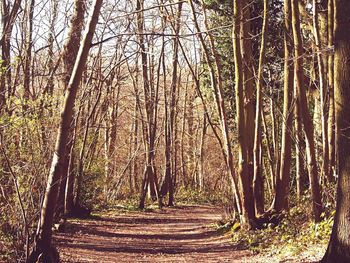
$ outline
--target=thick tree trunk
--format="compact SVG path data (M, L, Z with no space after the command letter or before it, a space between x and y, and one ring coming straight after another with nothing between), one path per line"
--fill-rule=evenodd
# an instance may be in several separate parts
M234 7L233 22L233 44L235 68L236 102L237 130L238 134L237 138L239 158L238 165L238 173L240 181L242 209L241 219L242 223L246 228L254 228L255 211L252 187L251 183L253 177L249 174L247 154L247 145L245 121L244 102L243 77L243 67L241 50L240 35L241 31L240 29L242 17L242 4L241 0L234 0L233 3Z
M249 185L249 192L252 193L250 198L255 202L256 197L254 195L253 183L254 175L254 142L255 120L256 119L255 112L255 96L254 73L253 50L253 44L251 36L252 35L251 24L252 17L251 16L251 9L255 2L243 0L241 11L242 13L240 29L240 45L242 60L242 65L240 70L242 71L243 94L244 108L243 106L244 116L244 124L245 134L244 138L245 142L245 148L247 171L246 175L247 185Z
M52 161L51 168L48 180L39 222L36 237L36 244L27 262L36 262L40 258L44 262L54 262L55 258L52 256L57 253L51 244L52 236L52 226L59 185L62 174L62 162L66 154L66 147L69 130L71 123L73 110L76 96L79 86L83 71L85 66L98 19L99 14L102 3L102 0L95 0L92 6L92 10L89 18L88 25L84 38L80 47L76 62L69 83L61 116L54 154Z
M63 82L64 84L65 90L67 90L70 78L79 49L84 19L86 0L75 0L74 5L74 12L70 23L71 23L69 32L68 39L63 48L62 58L64 70ZM64 157L63 163L62 178L67 178L66 183L61 185L61 189L63 188L65 192L64 196L65 200L64 201L65 213L69 214L73 212L74 204L73 200L74 196L73 190L74 192L75 170L73 173L74 167L74 156L70 156L73 154L74 148L72 136L73 132L76 133L76 126L79 120L75 120L75 123L72 123L68 135L69 136L67 145L66 146L66 153L67 153ZM74 116L74 108L72 114Z
M350 110L349 106L350 94L350 22L349 18L350 8L350 2L347 0L335 0L335 47L334 66L335 80L334 84L335 92L334 96L335 104L336 123L339 128L339 144L337 149L339 158L339 178L337 192L337 199L336 212L331 236L327 251L322 261L323 263L344 262L350 262L350 220L349 216L350 212L350 132L349 126L350 122Z

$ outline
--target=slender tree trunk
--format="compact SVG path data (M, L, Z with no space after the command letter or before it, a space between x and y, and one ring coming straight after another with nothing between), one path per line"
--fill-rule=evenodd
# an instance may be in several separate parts
M10 64L11 62L11 52L10 48L11 44L11 38L14 25L17 15L21 6L21 0L15 0L13 3L12 8L10 8L10 4L8 0L3 0L0 5L1 18L0 23L0 36L1 60L2 62L0 66L4 69L0 71L0 112L4 111L5 107L6 97L6 92L10 96L14 94L14 90L12 88L12 73Z
M319 81L320 99L320 111L321 117L322 139L322 175L326 180L331 181L329 174L329 149L327 125L328 119L327 101L327 97L326 72L325 68L327 60L325 55L322 55L322 44L320 32L318 5L316 4L316 0L313 0L313 29L314 37L316 48L318 68ZM321 26L323 35L323 39L327 39L327 28L325 25L327 19L321 18Z
M297 197L300 198L303 194L306 188L307 184L307 174L305 169L304 154L304 143L302 131L301 117L300 108L299 98L298 97L296 87L294 89L294 96L295 106L294 110L295 118L294 122L295 132L295 142L296 140L295 149L296 174L296 185Z
M293 112L291 106L291 98L292 100L294 78L293 71L293 64L290 62L293 55L292 23L291 4L291 0L286 0L284 3L284 43L284 93L282 130L281 153L279 174L276 174L276 185L273 205L273 209L277 212L288 209L289 184L290 178L291 154L291 140L292 122Z
M105 180L104 189L105 201L108 202L108 185L111 179L115 178L116 170L116 162L115 160L117 136L117 121L119 109L120 86L118 83L113 85L117 90L113 89L109 95L106 99L106 108L104 111L106 115L106 119L105 142ZM114 76L109 80L108 86L112 88L112 84ZM112 101L111 110L109 110L108 99L109 101L112 97Z
M306 141L306 151L307 155L308 169L311 191L313 204L313 208L314 218L317 223L320 219L320 217L322 210L322 205L320 188L318 180L318 175L315 152L314 131L312 120L310 116L309 110L307 105L307 101L305 88L304 84L303 61L303 50L301 38L299 12L297 0L292 0L292 14L293 36L295 48L295 76L298 95L300 108L301 112L301 117L304 129Z
M23 86L24 90L24 96L23 94L24 99L28 100L30 96L30 84L32 57L32 45L33 23L33 18L34 12L35 0L30 0L30 2L27 2L27 15L26 26L27 24L26 33L25 52L24 73L24 82Z
M334 57L333 52L330 52L328 56L328 77L329 95L328 130L328 135L329 151L328 156L330 169L329 173L331 181L335 181L335 149L335 130L334 97ZM328 48L333 47L334 43L334 0L328 0Z
M198 174L199 188L200 190L204 190L205 175L204 162L205 158L205 153L204 149L205 145L205 139L207 131L207 119L205 115L203 115L203 126L200 139L200 144L198 156Z
M262 122L265 135L266 139L266 144L267 152L270 168L270 178L271 192L274 191L275 191L276 185L275 179L276 175L275 158L274 159L273 149L269 134L268 129L266 124L265 115L264 111L262 111Z
M138 35L139 44L141 52L142 73L143 81L143 87L145 99L144 105L146 121L144 129L146 152L146 166L144 171L144 175L141 188L141 193L140 197L139 208L143 209L145 205L146 194L148 189L153 199L158 198L159 206L161 206L161 199L159 195L159 188L158 183L156 178L155 163L155 133L156 129L155 120L155 93L153 87L150 82L149 77L148 57L143 33L144 31L144 16L143 12L144 0L136 0L137 19Z
M262 214L264 211L264 186L262 170L261 155L261 131L262 101L263 103L262 96L263 69L265 58L265 54L267 31L267 22L268 4L268 0L264 0L263 21L261 42L258 71L257 80L256 110L254 145L254 177L253 182L255 202L255 208L257 214Z
M75 152L74 154L75 143L77 139L78 127L78 125L77 125L80 113L80 109L76 115L74 122L74 129L72 139L72 141L70 145L69 151L70 152L66 154L69 155L69 158L67 174L67 179L65 187L64 202L64 214L68 216L73 214L74 209L74 190L75 172L76 172L74 168L76 166L74 165L75 159ZM62 177L66 174L62 173Z
M97 86L98 92L96 100L94 104L85 121L84 132L83 140L79 155L78 167L77 171L76 182L76 193L74 201L74 208L79 210L82 206L81 202L82 200L83 175L84 171L84 164L86 157L85 150L87 143L88 136L91 122L99 104L102 92L102 83L98 83Z
M183 101L182 109L183 109L182 119L181 128L181 135L180 140L181 147L180 145L181 153L181 178L178 179L178 180L180 184L180 180L187 176L187 162L185 140L186 121L187 115L187 111L188 95L189 91L188 90L188 85L189 81L187 76L187 80L185 88L185 95ZM190 174L192 171L193 170L190 170Z
M173 189L176 170L175 166L172 162L176 159L174 148L175 150L175 115L176 109L175 109L177 97L178 83L178 68L179 46L179 38L175 37L173 41L173 49L172 72L172 76L170 88L170 98L167 98L166 91L164 91L165 101L165 142L165 150L166 164L164 185L162 187L162 195L166 194L166 192L169 192L169 196L168 203L169 206L174 206L174 189ZM181 26L182 2L180 2L178 6L178 10L176 15L176 19L173 31L175 35L179 34Z
M58 10L58 0L52 0L51 2L52 16L50 23L50 25L48 37L48 44L49 48L48 53L48 66L47 66L49 74L50 74L47 85L46 84L47 89L45 89L43 93L45 94L46 93L50 95L51 97L53 94L54 86L53 75L51 74L54 70L55 67L54 62L54 52L55 32L55 26L57 22Z
M213 90L216 106L220 120L220 124L221 128L223 143L223 153L225 157L225 162L228 173L230 175L231 187L237 207L238 213L241 214L241 202L238 190L238 185L234 167L234 164L232 152L226 111L225 104L223 96L222 77L221 69L220 60L216 51L214 41L212 35L208 33L209 40L210 50L209 50L203 37L200 33L198 36L200 40L203 49L206 62L208 64L210 75L211 86ZM196 16L193 3L194 2L190 1L192 15L197 31L200 32L200 28ZM206 19L206 13L204 9L204 23L207 29L209 29ZM214 57L214 64L210 56L210 51Z

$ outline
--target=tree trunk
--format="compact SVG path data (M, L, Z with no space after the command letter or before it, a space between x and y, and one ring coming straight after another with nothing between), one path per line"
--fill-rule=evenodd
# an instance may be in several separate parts
M53 262L58 259L53 257L57 253L51 244L52 236L52 226L59 185L61 177L62 162L66 154L66 147L70 124L71 124L73 110L76 96L82 75L87 59L93 36L98 20L100 9L102 4L102 0L95 0L93 4L84 38L80 47L76 62L70 79L61 116L56 143L55 149L48 180L39 222L36 237L36 244L27 262L36 262L40 258L44 262Z
M231 187L237 207L238 213L241 214L241 201L239 196L237 180L234 167L234 163L230 138L229 134L229 130L227 116L223 94L222 77L220 60L215 48L215 44L212 35L208 33L210 52L202 34L198 34L204 53L205 60L209 67L211 87L213 90L216 108L219 116L223 142L221 146L225 160L227 171L230 177ZM197 32L201 32L197 19L195 11L193 2L190 0L190 5L192 13L192 17L194 21ZM204 9L204 24L208 32L209 29L206 17L206 12ZM211 52L214 57L214 61L213 63L210 53ZM199 86L199 83L196 84Z
M241 71L242 71L243 98L244 104L243 111L244 111L245 149L247 170L246 175L247 185L249 185L249 189L248 193L252 193L250 197L255 204L255 199L253 186L254 172L254 141L255 119L256 119L255 112L255 95L254 97L255 87L254 83L253 52L251 22L251 9L255 2L247 3L249 2L240 0L242 4L241 12L242 12L240 31L240 45L242 61Z
M68 147L69 153L67 151L67 154L69 157L67 175L67 179L65 187L64 200L64 214L70 216L68 215L72 215L74 208L74 192L75 172L76 172L74 168L75 156L74 150L76 141L77 139L78 120L80 113L80 109L76 115L73 126L74 126L74 130L72 138L72 142L67 145L71 145L69 149ZM63 177L65 174L63 173L62 174Z
M144 7L144 0L136 0L137 19L138 37L141 55L143 86L145 100L144 101L144 109L146 120L143 124L144 137L146 149L146 162L142 184L139 206L140 210L144 208L147 191L148 189L153 200L158 198L159 206L161 206L161 199L159 195L159 189L156 176L155 163L155 133L156 129L155 120L155 109L156 105L155 98L156 96L154 88L149 79L148 55L147 52L144 37L144 24L145 24L143 11Z
M237 138L239 158L238 165L238 173L240 181L242 209L241 219L242 223L246 228L254 228L255 213L251 182L252 182L248 167L246 137L245 117L244 108L243 74L243 68L240 38L240 29L242 17L242 5L241 0L233 0L234 7L233 22L233 44L235 68L236 102L237 130L238 134Z
M339 129L339 144L337 149L339 158L339 178L337 192L337 199L336 212L331 236L327 251L321 262L325 263L342 262L350 262L350 219L349 217L350 211L350 132L349 126L350 120L350 110L349 106L350 92L350 22L349 18L350 8L350 2L346 0L335 0L335 33L334 78L334 93L336 123Z
M79 156L78 166L76 180L76 193L74 201L74 209L75 209L79 210L82 206L81 202L82 200L82 193L84 168L84 164L86 157L85 150L87 143L88 136L90 127L90 124L97 109L98 104L99 104L102 92L102 82L101 82L97 84L97 86L98 92L96 100L94 104L85 121L84 129L84 133L83 140L80 151Z
M175 125L175 119L176 105L178 85L178 68L179 46L179 38L175 37L173 41L173 49L172 72L172 76L170 88L170 96L169 101L166 95L167 91L164 91L165 101L165 155L166 159L165 178L164 183L162 186L163 191L162 192L163 197L167 192L169 193L168 206L174 206L174 189L173 189L176 170L172 162L176 158L175 153L175 133L174 129ZM181 25L182 2L180 2L178 6L178 10L176 16L175 24L173 27L173 34L178 35L180 31ZM166 89L166 86L163 88Z
M305 150L303 137L302 130L300 107L299 99L297 93L296 86L294 89L294 96L295 106L294 110L295 118L294 122L295 132L295 138L296 142L295 147L295 151L296 173L296 185L297 197L300 199L304 192L307 187L307 176L305 168L304 154Z
M263 103L262 96L263 69L265 58L265 52L267 32L267 22L268 4L268 0L264 0L263 23L262 30L261 45L260 50L258 71L257 82L257 86L255 124L254 149L254 177L253 182L255 203L256 213L261 215L264 211L264 186L262 170L261 155L261 131L262 101Z
M29 99L30 93L30 79L31 75L32 51L32 45L33 23L33 18L34 12L35 0L30 0L30 4L28 1L27 4L27 15L26 26L27 24L26 31L25 53L24 72L24 82L23 86L24 90L24 94L23 96L25 100ZM26 100L23 105L26 105Z
M7 91L9 97L14 94L14 90L12 88L12 76L10 62L11 64L11 53L10 48L12 32L17 15L21 6L21 0L15 0L12 6L12 9L10 9L10 4L8 0L3 0L0 6L1 17L0 24L0 36L1 58L2 62L0 66L3 70L0 71L0 113L5 109L6 95Z
M68 39L63 48L62 58L63 62L64 72L63 79L63 83L66 91L67 90L70 78L79 49L84 19L85 9L86 0L75 0L74 5L74 12L70 22L71 23L70 28L68 35ZM65 213L70 214L73 212L74 204L73 200L74 196L73 190L74 192L75 170L73 173L74 167L74 156L70 156L74 153L74 148L72 136L73 130L76 137L76 125L79 123L77 118L74 123L71 124L69 133L68 134L69 138L68 142L66 146L66 153L67 153L64 157L63 163L62 178L67 178L67 181L61 185L65 191L64 198L65 196L64 205L65 209ZM74 108L73 110L72 117L74 114ZM81 114L79 113L77 116Z
M291 155L291 139L292 123L293 111L291 107L291 102L293 91L294 76L293 71L293 64L290 62L293 56L292 22L291 4L291 0L285 0L284 5L284 24L285 28L284 37L284 91L283 114L282 134L281 149L281 153L279 174L276 174L276 184L273 209L277 212L288 209L288 203L289 189L290 177Z
M329 151L328 155L330 171L329 172L329 178L333 181L335 181L335 141L336 143L335 136L335 125L334 102L334 56L332 52L330 52L328 58L328 74L329 96L329 100L328 123L328 135ZM332 47L334 44L334 0L328 0L328 47Z
M325 55L322 55L323 44L327 39L327 33L326 20L323 15L319 20L318 4L317 6L316 1L317 0L313 0L313 31L316 49L319 81L320 101L321 130L322 132L322 174L325 180L331 181L331 178L329 176L329 161L328 159L329 155L328 130L327 132L328 127L327 123L328 121L327 98L326 73L327 60ZM322 29L322 40L321 38L320 29Z
M316 222L320 221L320 217L322 210L322 205L320 188L318 180L318 175L315 152L314 131L312 120L310 116L309 110L307 104L306 92L304 84L303 61L303 50L301 36L299 13L298 4L298 0L292 0L292 14L293 36L295 48L294 54L296 59L295 60L295 76L300 108L301 112L301 117L304 129L306 141L306 149L308 166L308 170L313 204L313 208L314 218Z

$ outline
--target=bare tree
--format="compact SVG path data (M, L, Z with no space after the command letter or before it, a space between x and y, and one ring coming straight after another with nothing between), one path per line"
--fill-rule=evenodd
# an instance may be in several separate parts
M102 4L102 0L94 0L88 22L88 27L83 38L69 83L61 116L61 118L56 142L55 151L52 161L51 168L48 180L40 218L36 235L35 245L31 254L27 262L35 262L39 259L45 262L58 262L57 253L51 244L53 219L59 187L59 181L61 180L62 162L66 154L66 147L69 130L71 123L72 115L76 97L83 71L88 55L99 14Z

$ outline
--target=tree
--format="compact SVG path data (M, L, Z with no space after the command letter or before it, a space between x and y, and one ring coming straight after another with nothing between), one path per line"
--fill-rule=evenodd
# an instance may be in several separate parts
M231 183L231 187L234 197L235 207L237 208L237 212L241 215L241 198L239 197L238 186L234 165L234 161L233 156L230 136L229 129L228 120L223 93L223 77L221 69L220 59L216 50L214 40L211 34L208 34L209 40L209 48L206 43L204 38L201 33L198 36L203 50L205 62L207 63L209 69L210 77L210 82L214 97L216 109L219 116L222 139L222 143L220 138L219 140L220 144L225 161L226 166L230 179ZM197 32L200 32L200 27L196 15L194 5L191 1L190 3L192 16ZM204 8L204 23L208 32L209 30L205 10ZM210 53L212 53L213 59L211 58ZM213 128L214 133L216 133L215 128Z
M46 190L35 240L35 245L31 254L27 261L29 263L35 262L39 259L44 262L57 262L57 252L52 246L51 242L52 236L52 229L53 219L59 187L59 182L62 176L62 164L66 154L66 148L69 129L71 123L73 110L78 89L93 37L102 3L102 0L95 0L93 3L88 23L88 26L81 44L71 77L69 82L58 130L54 155L52 160L51 167Z
M138 38L141 54L142 73L144 97L144 115L147 120L142 122L144 139L146 151L146 160L143 180L142 182L139 208L144 208L147 191L148 189L153 199L158 199L159 205L161 207L161 198L159 194L159 188L156 174L155 159L155 148L156 132L157 124L156 126L157 106L156 99L158 96L155 91L153 84L150 79L150 64L144 36L145 23L144 16L144 0L136 0L137 20Z
M11 61L11 50L10 52L11 44L11 38L12 32L17 15L21 6L21 0L15 0L11 8L10 0L3 0L0 7L0 16L1 20L0 23L0 34L1 60L0 67L5 70L1 70L0 75L0 111L4 110L6 95L6 91L11 95L13 94L12 85L12 79L10 63ZM7 90L5 89L7 85Z
M316 222L320 221L320 217L322 209L321 194L318 178L314 137L314 128L312 120L309 112L306 94L304 77L303 66L303 51L301 34L299 13L298 0L292 0L291 4L292 12L292 23L294 46L294 51L295 59L294 63L296 92L297 92L298 103L300 108L301 118L303 124L306 142L306 151L307 155L308 169L311 191L313 202L313 208L314 218Z
M293 70L293 63L289 63L293 53L292 23L291 0L286 0L284 3L284 72L284 88L283 111L282 139L281 144L281 154L279 174L276 174L276 186L273 204L273 208L276 212L280 212L285 209L288 209L289 181L290 177L291 155L291 140L292 120L293 112L291 108L291 101L293 90L293 81L294 77Z
M177 96L178 82L178 68L179 46L179 38L175 36L174 40L173 49L174 54L173 55L172 65L173 69L170 88L170 103L167 102L167 91L164 89L165 105L165 145L165 153L166 161L165 176L163 184L161 190L163 197L167 192L169 193L168 206L174 206L174 189L176 169L172 164L170 160L176 158L175 153L175 139L176 141L175 132L175 116ZM174 34L177 35L179 34L181 28L181 24L182 2L179 2L179 4L176 16L174 28ZM163 87L166 89L166 86Z
M84 19L86 0L76 0L74 3L74 11L73 15L71 19L71 24L69 33L67 41L63 49L62 59L65 73L63 79L65 89L67 89L69 82L70 74L74 67L75 60L79 51L80 41L81 38ZM74 181L75 177L72 171L74 150L74 141L71 137L66 147L66 155L64 161L62 175L62 180L60 188L58 209L60 209L59 205L64 206L64 213L69 214L73 212L74 204ZM72 122L70 129L72 131L73 129L73 124ZM73 132L68 133L72 136Z
M239 159L238 172L240 182L242 209L242 222L245 227L250 228L254 228L255 211L252 187L251 182L252 182L251 177L252 177L249 173L247 150L247 143L245 121L244 101L243 78L243 66L241 48L241 32L242 10L242 0L234 0L233 29L232 37L233 37L234 60L235 64L235 78L236 100L236 107L237 129L238 137L237 135Z
M338 138L339 142L337 149L339 158L339 178L337 190L337 199L336 212L332 231L328 247L325 255L321 262L325 263L336 262L350 262L350 219L349 217L350 211L350 131L349 127L350 123L350 110L349 106L350 92L350 22L349 18L350 6L350 2L345 0L335 0L335 37L334 41L335 46L334 63L334 97L336 124L338 128L339 134Z
M262 92L263 72L263 68L265 59L267 30L268 0L264 0L263 22L262 31L261 44L259 58L258 74L257 78L256 105L255 123L254 146L254 177L253 181L255 202L256 213L261 215L264 211L264 194L262 169L261 154L261 131L262 101Z

